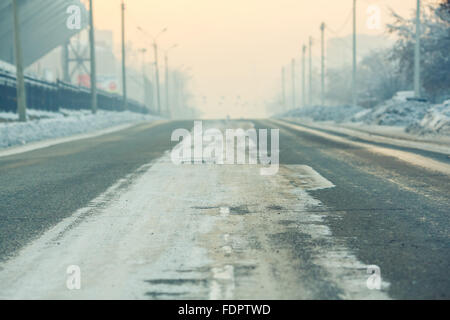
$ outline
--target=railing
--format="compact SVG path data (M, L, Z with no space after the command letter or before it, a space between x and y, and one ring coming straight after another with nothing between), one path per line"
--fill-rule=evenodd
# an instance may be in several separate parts
M41 80L26 76L25 79L25 84L27 100L27 107L33 109L57 112L61 108L74 110L91 109L91 97L90 90L84 87L76 86L60 81L54 83ZM16 90L16 78L14 74L6 72L0 70L0 111L12 112L16 112L16 105L17 101ZM99 109L113 111L123 111L123 100L121 96L98 89L98 105ZM141 113L151 113L148 108L136 101L128 99L127 103L129 111Z

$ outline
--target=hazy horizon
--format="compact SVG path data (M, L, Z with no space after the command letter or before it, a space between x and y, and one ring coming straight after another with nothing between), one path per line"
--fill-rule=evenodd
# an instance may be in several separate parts
M195 100L195 104L204 113L204 117L222 117L229 115L233 117L264 116L266 111L265 102L274 97L279 90L280 72L282 65L287 65L293 57L299 57L301 45L306 42L310 35L318 41L320 34L319 25L324 22L341 37L351 34L352 28L351 18L352 0L329 1L319 0L314 2L289 0L269 1L246 0L242 1L231 0L224 2L205 0L188 1L183 0L150 1L146 0L126 0L126 10L127 42L131 42L134 48L149 47L149 41L137 29L138 25L154 35L167 26L168 31L158 39L158 43L162 49L176 43L180 46L170 53L170 64L173 69L182 65L190 67L192 76L191 87ZM359 0L357 7L357 29L359 34L379 35L384 33L384 26L389 20L389 7L402 15L410 15L415 9L416 0ZM95 0L94 4L96 28L113 30L115 45L120 44L120 0ZM372 30L367 27L367 10L370 5L380 6L382 29ZM313 55L318 55L321 51L317 43L313 50ZM327 39L337 35L327 31ZM153 60L153 55L150 51L148 58Z

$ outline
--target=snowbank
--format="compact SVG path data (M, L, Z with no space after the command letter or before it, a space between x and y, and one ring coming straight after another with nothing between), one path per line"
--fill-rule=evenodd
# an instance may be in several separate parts
M388 101L384 104L372 109L362 111L358 113L351 118L351 122L362 122L368 124L394 126L407 126L421 119L423 119L431 105L428 103L416 101L400 101L392 99Z
M365 125L403 128L404 132L423 135L436 134L450 136L450 100L439 105L435 105L425 102L413 100L408 100L411 94L410 92L400 92L392 99L387 101L383 104L371 109L366 109L358 107L346 106L318 106L302 108L293 110L281 115L281 117L302 118L315 121L332 121L338 123L351 123Z
M422 135L431 134L435 134L450 135L450 100L446 100L443 104L433 106L429 108L422 120L414 122L406 128L406 132L410 133L414 133Z
M349 121L353 115L364 110L363 108L346 105L340 106L316 106L308 107L292 110L282 115L283 117L306 118L311 119L315 121L329 121L342 122Z
M0 123L0 148L4 148L27 143L49 139L65 137L72 135L91 132L104 129L122 124L155 120L159 118L153 116L130 112L120 112L100 111L95 115L86 110L84 111L73 111L63 110L59 113L46 112L33 110L29 110L27 115L42 118L38 120L32 120L24 123L18 122L10 122ZM0 113L0 118L10 120L17 119L17 115L10 113Z

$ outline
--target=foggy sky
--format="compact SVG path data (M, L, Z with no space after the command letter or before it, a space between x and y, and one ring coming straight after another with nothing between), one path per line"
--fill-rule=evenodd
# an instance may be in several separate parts
M176 42L180 46L170 53L171 67L183 65L192 68L192 90L198 105L207 117L222 117L228 114L234 117L263 116L265 111L264 101L273 97L279 91L280 67L286 64L295 56L299 57L301 45L312 35L318 42L320 36L319 24L323 21L333 30L337 31L341 29L340 36L345 36L351 33L351 20L343 27L352 9L353 0L174 0L127 0L126 4L127 8L127 36L136 48L149 46L150 39L146 39L135 29L138 25L154 34L166 26L168 30L158 41L161 47L169 47ZM366 34L381 34L385 30L369 30L366 25L367 19L367 6L377 4L381 9L381 21L383 25L388 21L388 6L403 15L409 15L415 8L416 0L358 0L358 32ZM120 0L94 0L95 19L96 27L100 29L110 29L114 31L117 46L120 42ZM318 43L313 50L315 55L320 54ZM328 32L327 37L335 36ZM153 55L147 58L153 60Z

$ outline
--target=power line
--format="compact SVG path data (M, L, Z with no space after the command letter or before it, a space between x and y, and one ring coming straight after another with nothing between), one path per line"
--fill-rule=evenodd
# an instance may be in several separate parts
M332 29L327 25L326 28L331 32L338 36L339 36L342 31L343 31L350 21L352 16L352 10L350 10L345 21L342 26L337 30L339 31L335 31Z

